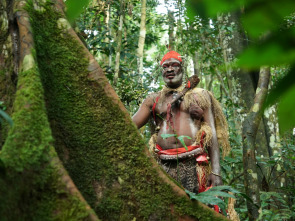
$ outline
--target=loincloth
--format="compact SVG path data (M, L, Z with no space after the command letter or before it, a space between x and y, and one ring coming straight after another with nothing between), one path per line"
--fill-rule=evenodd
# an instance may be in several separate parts
M201 141L201 145L189 146L186 148L182 147L180 148L163 150L158 144L156 145L158 158L157 158L158 164L174 179L178 182L186 189L190 191L195 193L202 192L206 189L206 184L210 165L207 159L207 154L204 150L203 146Z
M158 159L158 164L174 179L178 182L186 189L192 192L197 193L198 193L199 187L197 176L196 167L196 162L195 158L191 157L191 158L183 160L164 160Z

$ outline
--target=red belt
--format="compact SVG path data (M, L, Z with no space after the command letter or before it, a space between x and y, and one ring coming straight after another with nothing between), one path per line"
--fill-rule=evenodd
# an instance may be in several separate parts
M201 147L201 145L191 146L187 146L187 150L185 147L170 149L163 150L158 144L156 144L156 148L159 150L158 155L164 154L167 155L175 155L188 152Z

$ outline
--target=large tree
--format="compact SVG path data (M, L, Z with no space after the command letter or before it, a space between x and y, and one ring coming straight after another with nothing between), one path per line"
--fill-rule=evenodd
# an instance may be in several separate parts
M1 134L0 171L0 216L2 220L95 220L99 218L105 220L221 220L226 219L202 204L190 201L183 190L163 172L149 155L141 137L131 121L129 115L108 82L102 70L65 19L63 1L9 1L1 0L1 43L0 65L1 89L1 99L12 117L14 124L6 134L7 124L1 130Z

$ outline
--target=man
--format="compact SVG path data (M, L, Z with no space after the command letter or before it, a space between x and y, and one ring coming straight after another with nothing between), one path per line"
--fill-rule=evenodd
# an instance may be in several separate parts
M156 127L156 132L152 137L150 143L152 151L156 154L158 162L164 169L167 173L180 183L185 188L192 192L196 193L205 191L208 187L222 185L220 166L220 153L218 145L218 141L224 146L223 153L229 150L227 130L227 125L218 101L214 98L210 92L200 88L195 88L186 93L182 100L179 100L175 105L171 105L171 101L183 90L183 79L182 60L180 55L174 51L169 51L163 58L161 62L163 69L162 74L165 85L162 91L152 94L146 98L132 119L138 128L140 128L147 123L151 117Z

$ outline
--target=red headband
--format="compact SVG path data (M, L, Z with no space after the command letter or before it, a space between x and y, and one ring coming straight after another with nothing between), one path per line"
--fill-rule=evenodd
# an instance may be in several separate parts
M178 53L174 51L170 51L164 55L161 61L160 65L162 65L164 61L170 58L174 58L181 62L182 62L181 55Z

